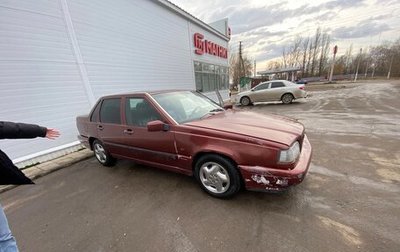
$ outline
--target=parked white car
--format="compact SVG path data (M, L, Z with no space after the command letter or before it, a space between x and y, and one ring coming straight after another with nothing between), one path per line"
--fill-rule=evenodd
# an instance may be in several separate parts
M236 103L239 103L245 106L249 105L255 102L281 101L286 104L292 103L293 100L301 98L306 98L307 94L305 90L305 86L303 85L296 84L292 82L284 80L274 80L272 81L262 82L250 90L241 92L237 94L236 99Z

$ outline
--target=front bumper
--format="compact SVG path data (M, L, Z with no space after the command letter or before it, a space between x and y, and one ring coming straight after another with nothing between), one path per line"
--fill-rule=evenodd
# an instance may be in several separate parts
M303 142L301 153L297 164L294 168L290 170L286 170L270 168L258 166L251 166L239 165L240 171L244 180L245 186L247 190L277 191L281 191L291 186L301 183L304 179L308 171L310 165L312 154L312 148L306 135L305 134Z

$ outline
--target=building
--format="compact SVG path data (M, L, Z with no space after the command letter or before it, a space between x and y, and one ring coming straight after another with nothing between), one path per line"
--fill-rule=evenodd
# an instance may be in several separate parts
M35 123L60 130L62 135L59 139L52 141L42 139L22 140L0 140L0 147L21 167L65 154L79 148L75 123L76 116L87 113L100 96L116 93L143 90L170 89L197 89L208 95L217 88L221 90L224 97L228 97L228 52L229 30L226 19L208 25L166 0L125 0L101 1L89 0L85 1L73 0L37 0L33 1L0 1L0 116L1 120Z

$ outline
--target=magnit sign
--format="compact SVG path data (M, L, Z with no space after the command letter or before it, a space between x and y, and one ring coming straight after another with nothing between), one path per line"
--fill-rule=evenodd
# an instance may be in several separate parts
M204 53L227 59L226 58L228 57L228 52L226 48L219 45L211 41L207 40L204 39L204 35L203 35L199 33L195 33L194 36L194 41L195 53L199 55L203 55Z

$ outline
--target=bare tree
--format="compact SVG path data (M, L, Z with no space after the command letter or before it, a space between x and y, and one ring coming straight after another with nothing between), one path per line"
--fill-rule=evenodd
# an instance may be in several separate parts
M313 46L312 51L311 71L310 75L315 75L315 69L317 64L317 60L321 45L321 28L318 27L315 34Z
M306 62L307 56L307 49L309 45L310 38L308 37L304 39L303 38L302 47L302 52L303 56L302 63L302 78L303 78L306 72L306 66L307 60Z
M240 82L240 78L243 77L247 77L251 76L253 67L252 61L244 54L242 56L242 60L240 59L239 54L240 53L231 53L229 57L230 78L233 82L234 85L238 85Z
M328 64L327 64L330 42L330 37L327 33L323 33L321 43L321 48L319 64L318 72L318 76L321 76L325 71Z
M301 53L302 55L301 47L303 38L299 36L295 39L293 44L292 44L287 50L285 46L283 49L282 58L284 68L285 67L292 67L299 66L301 63Z

